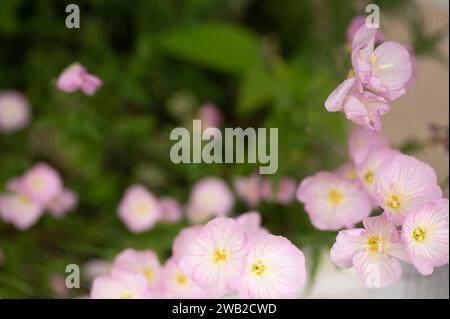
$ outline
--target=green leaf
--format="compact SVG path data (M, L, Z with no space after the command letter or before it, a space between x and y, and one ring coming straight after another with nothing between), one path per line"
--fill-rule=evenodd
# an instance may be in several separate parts
M235 74L240 74L246 70L259 56L260 49L258 37L248 30L237 25L220 23L210 23L195 26L187 29L177 29L163 34L160 39L159 43L163 51L182 59L192 62L201 64L223 72Z

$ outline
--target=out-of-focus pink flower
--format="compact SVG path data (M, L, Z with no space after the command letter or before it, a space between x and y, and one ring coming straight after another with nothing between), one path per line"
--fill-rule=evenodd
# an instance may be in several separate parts
M52 292L54 296L59 297L66 297L68 294L68 289L66 286L65 277L59 274L52 274L50 277L49 282L50 280L49 285Z
M360 164L356 168L358 177L362 182L364 186L371 198L374 207L378 206L375 190L375 178L377 174L378 167L386 160L396 155L400 154L400 152L396 150L390 148L384 147L373 147L367 154Z
M348 26L346 36L347 34L347 42L351 44L356 33L361 26L365 25L365 22L367 17L365 16L360 15L355 17L354 17ZM377 30L375 38L375 43L380 43L385 41L385 37L383 33L379 30Z
M120 219L122 220L129 230L135 233L140 233L151 229L156 222L161 218L161 208L158 201L153 194L142 185L133 185L127 189L118 207L118 214Z
M384 161L378 168L375 180L375 187L378 203L384 210L390 221L397 225L401 225L408 213L413 211L420 207L424 203L438 199L442 197L442 191L437 184L437 177L433 169L428 165L410 156L404 155L397 155Z
M434 267L439 267L449 263L449 203L448 199L441 199L423 205L414 211L410 212L406 217L402 227L402 238L407 250L409 256L412 262L419 272L424 275L430 275L433 271Z
M183 255L186 250L186 248L192 241L198 233L202 228L204 226L200 225L192 225L181 230L175 238L172 244L172 257L174 260L178 262L179 258Z
M93 95L96 91L102 84L102 82L100 78L87 72L87 69L79 63L74 63L66 68L61 74L57 80L57 88L62 91L70 93L75 91L80 90L87 95Z
M248 177L236 177L234 181L234 186L238 197L242 199L249 207L253 208L257 206L259 202L260 198L260 176L255 174Z
M193 186L193 188L191 192L187 209L187 215L190 221L196 223L200 223L205 221L214 216L225 216L230 213L234 205L234 198L232 193L227 185L222 179L215 177L206 177Z
M286 205L290 203L295 200L297 186L297 182L293 179L289 177L283 177L280 181L278 185L278 188L276 196L277 201L281 204Z
M86 263L83 268L84 269L83 273L88 280L91 281L97 277L110 275L111 271L112 263L109 261L101 259L93 259L86 262Z
M47 205L48 211L55 217L60 218L64 217L66 213L72 210L77 206L78 202L78 197L76 193L68 189L64 189L63 191L51 199Z
M101 276L96 278L93 283L90 295L91 299L149 299L153 297L153 292L151 286L150 286L146 277L140 273L124 271L114 271L110 276Z
M199 118L202 122L202 125L203 129L212 127L216 128L220 126L222 122L222 116L220 111L216 105L212 103L204 103L200 108L198 114Z
M31 113L29 104L25 96L18 92L14 91L0 91L0 132L14 132L26 126L29 122L31 118Z
M196 283L187 277L179 268L176 261L172 258L169 258L164 265L162 269L159 284L159 289L166 297L173 298L178 298L182 299L187 298L191 299L204 298L209 298L209 293L203 289L199 287Z
M0 215L4 221L13 224L17 228L21 230L26 230L35 224L43 212L42 206L38 204L33 201L26 195L18 192L14 192L0 195Z
M218 217L206 224L195 237L187 247L179 262L179 267L184 274L195 282L202 288L206 290L215 297L221 297L232 292L236 291L236 285L242 271L243 261L246 251L246 238L241 229L233 219L228 218Z
M262 179L260 185L260 196L262 200L267 201L271 201L273 198L272 185L272 181L268 179Z
M169 197L162 197L159 199L159 203L161 208L161 220L172 222L176 222L180 220L182 217L182 208L179 202L173 198Z
M254 211L250 211L240 215L235 219L235 221L244 233L247 238L247 244L251 244L255 242L260 240L269 234L268 230L262 227L261 226L261 216L258 212Z
M349 137L348 145L350 156L353 162L357 166L366 158L367 154L371 149L379 147L389 147L388 142L381 136L361 127L356 127L358 128L353 129Z
M397 282L401 275L401 268L398 259L409 262L404 245L400 240L400 236L394 225L386 219L385 215L374 217L369 217L363 220L364 229L352 229L340 231L330 253L331 259L338 267L345 268L354 267L360 277L365 283L368 288L382 288L390 286Z
M43 206L46 206L49 202L63 191L63 183L61 177L55 169L44 163L37 163L20 178L20 183L18 186L21 192L31 199L34 202Z
M341 177L351 180L358 180L358 177L356 171L355 165L352 163L346 163L340 166L335 170L335 174L336 174Z
M303 253L286 238L279 236L268 235L260 241L253 244L249 249L244 261L243 270L238 282L238 290L241 296L245 298L293 298L304 286L306 280L305 259Z
M149 250L143 251L139 251L132 249L126 249L117 256L116 257L112 265L112 272L117 271L125 271L129 272L138 273L144 275L151 287L156 287L158 282L161 269L161 266L158 257L153 250Z
M317 229L324 230L337 230L344 227L351 228L370 214L371 210L371 205L370 200L366 192L362 190L362 187L359 182L349 180L329 172L320 172L315 175L304 179L299 186L297 193L297 199L303 203L312 223Z
M374 48L377 29L370 29L363 25L358 30L353 38L352 51L352 61L353 69L362 85L366 87L375 93L383 96L390 100L394 100L405 94L406 90L406 85L411 78L413 73L410 53L407 48L396 42L388 41L383 43L375 49Z

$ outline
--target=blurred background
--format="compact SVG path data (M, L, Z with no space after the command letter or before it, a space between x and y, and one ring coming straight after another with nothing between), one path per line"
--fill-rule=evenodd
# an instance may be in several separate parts
M351 126L341 114L328 113L323 106L325 99L348 72L350 65L346 29L354 16L364 14L367 3L376 3L380 6L382 31L391 39L412 47L418 59L417 80L404 97L394 102L391 112L384 116L382 133L393 145L433 166L448 197L448 118L449 114L448 67L448 2L395 0L375 1L307 0L210 0L62 1L1 0L0 5L0 90L18 90L29 99L32 115L30 123L20 131L0 134L0 190L5 191L7 182L38 162L46 162L58 170L66 186L75 191L80 199L77 209L60 220L46 213L30 230L22 231L0 220L0 298L75 297L85 295L90 289L89 276L85 275L80 289L61 290L67 264L85 265L93 260L110 260L124 248L154 249L163 262L169 255L173 238L189 222L159 223L149 231L138 235L130 233L117 217L117 206L124 191L130 184L143 183L157 196L171 196L185 204L192 185L203 177L213 175L223 178L231 185L233 177L251 175L258 166L247 164L197 164L175 165L169 159L169 131L178 126L189 127L203 105L209 101L219 108L225 127L277 127L279 131L279 170L271 179L275 185L282 176L290 176L297 181L320 170L333 170L348 160L346 138ZM442 289L448 295L448 267L436 272L438 279L423 282L412 274L391 289L375 292L365 289L353 270L343 271L332 266L327 255L336 236L336 232L319 232L313 228L301 205L295 202L288 205L262 203L256 208L262 213L263 223L272 233L284 235L304 250L307 256L310 281L304 297L341 298L421 296L406 295L412 285L434 285L432 290ZM80 92L69 94L56 90L56 78L65 67L77 60L103 80L103 85L93 97L86 96ZM71 2L79 4L81 13L81 29L67 29L65 7ZM234 211L241 214L249 208L239 200ZM446 278L446 288L439 277Z

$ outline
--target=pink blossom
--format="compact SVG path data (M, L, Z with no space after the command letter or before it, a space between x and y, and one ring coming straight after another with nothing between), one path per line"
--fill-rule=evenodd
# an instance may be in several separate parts
M161 218L161 208L158 201L153 194L142 185L133 185L127 189L118 207L118 214L120 219L122 220L129 230L135 233L140 233L152 228L155 223Z
M261 226L261 215L256 211L251 211L242 214L236 217L235 221L244 233L247 239L247 244L252 244L252 243L260 240L269 234L268 230L262 227Z
M93 283L90 296L93 299L149 299L153 297L152 289L148 282L147 278L141 273L122 271L115 271L110 275L97 277Z
M135 250L130 248L121 252L114 260L112 267L112 272L117 271L124 271L128 272L137 273L144 275L151 287L156 287L160 276L161 266L158 257L155 252L151 250L141 251Z
M354 164L349 162L350 163L346 163L338 167L334 172L337 175L344 178L351 180L358 180L358 175L357 177L356 169Z
M439 200L425 204L415 210L410 212L406 217L402 227L402 238L412 262L419 272L424 275L429 275L433 272L433 268L443 266L449 262L449 203L448 199L439 199Z
M86 277L87 279L91 281L97 277L110 275L111 271L112 263L109 261L101 259L92 259L88 261L84 265L83 269L83 273Z
M47 205L47 208L54 217L61 218L68 212L72 210L77 206L78 202L78 197L76 193L71 190L67 189L63 189L63 191L51 199Z
M290 203L295 200L297 186L297 182L293 179L289 177L283 177L280 181L278 185L278 188L276 196L277 201L281 204L286 205Z
M354 17L350 23L347 29L347 41L348 43L352 43L355 35L359 28L364 25L367 17L365 16L360 15L355 17ZM375 43L380 43L385 41L385 37L383 33L379 30L377 30L375 38Z
M262 200L267 201L271 201L273 197L272 188L272 181L268 179L262 179L260 185L260 196Z
M340 231L330 253L331 259L337 266L344 268L355 267L359 276L365 283L368 288L382 288L390 286L396 283L399 279L401 275L401 268L398 259L409 262L404 245L400 240L400 236L394 225L386 219L385 215L375 217L368 217L363 220L364 229L352 229Z
M195 282L202 288L206 290L215 297L221 297L236 291L236 285L242 269L243 261L246 251L246 239L245 235L237 224L233 219L218 217L206 224L187 247L185 252L179 262L179 267L184 274Z
M224 181L216 177L206 177L193 186L193 188L191 192L187 209L187 215L190 221L196 223L203 222L214 216L225 216L230 213L234 205L234 198L229 188Z
M57 88L62 91L70 93L75 91L80 90L87 95L93 95L102 84L102 82L100 78L87 72L87 69L79 63L74 63L66 68L62 73L57 80Z
M212 128L210 127L216 128L220 126L223 119L220 111L215 104L211 103L205 103L200 107L199 112L199 117L202 122L202 127L205 128Z
M248 206L253 208L257 206L260 200L260 176L255 174L248 177L239 177L235 178L234 182L234 186L238 197L242 199Z
M352 60L353 68L362 85L366 87L375 93L383 96L390 100L394 100L405 94L406 85L412 76L412 66L410 53L407 48L396 42L390 41L384 42L375 49L374 48L376 33L376 29L369 29L364 25L359 28L354 37L352 47Z
M163 197L159 199L159 204L161 208L161 220L172 222L176 222L180 220L182 217L182 208L179 202L173 198L169 197Z
M61 193L63 189L63 185L61 177L55 169L44 163L37 163L20 178L20 185L18 185L20 191L33 201L44 206L48 204L54 197Z
M363 190L359 182L352 181L329 172L320 172L315 175L304 179L299 186L297 193L297 199L304 204L305 210L309 216L312 223L317 229L324 230L337 230L344 227L348 228L352 227L370 214L371 210L371 205L370 200L367 195Z
M388 142L384 138L379 135L369 131L370 130L360 127L356 127L358 128L353 129L349 137L348 145L350 156L354 164L358 165L366 158L367 154L371 149L379 147L389 147Z
M198 286L195 282L190 279L181 271L177 265L177 262L173 258L169 258L164 265L162 269L160 279L159 286L159 290L168 297L173 298L179 298L183 299L186 298L190 299L205 298L209 298L209 293L203 289Z
M238 282L238 290L240 295L245 298L294 298L304 286L306 280L305 259L303 253L286 238L279 236L268 235L263 239L255 243L249 248L244 261L243 270Z
M21 129L26 126L29 122L31 118L31 113L29 104L25 96L19 92L13 91L0 91L0 132L14 132Z
M194 225L185 228L181 230L175 238L172 244L172 257L178 262L179 258L185 253L187 247L199 232L202 228L204 226L198 225Z
M428 165L410 156L404 155L398 155L384 161L378 168L375 180L375 187L378 203L385 211L388 218L396 225L401 225L408 213L413 211L426 202L435 200L441 198L442 192L440 188L437 184L437 178L433 169Z
M42 206L38 204L33 201L26 195L22 193L16 192L0 195L0 215L5 222L13 224L17 228L21 230L26 230L35 224L42 214L43 210Z

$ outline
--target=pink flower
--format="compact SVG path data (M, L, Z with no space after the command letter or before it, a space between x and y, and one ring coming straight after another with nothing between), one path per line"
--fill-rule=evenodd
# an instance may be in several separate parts
M33 201L41 205L45 206L55 197L63 191L63 184L60 176L55 169L44 163L38 163L26 172L20 179L20 183L19 187L21 192L22 192Z
M222 179L214 177L206 177L193 186L193 188L191 192L187 210L187 214L190 221L196 223L205 221L214 216L225 216L230 213L234 205L234 198L229 188Z
M87 279L91 281L97 277L110 275L111 271L112 263L109 261L104 260L100 259L92 259L88 261L87 261L83 268L83 273Z
M161 208L161 220L163 220L171 222L175 222L179 221L182 217L182 208L179 202L176 200L170 197L163 197L159 199L159 204Z
M160 291L164 293L167 297L174 298L188 299L207 298L209 297L209 293L203 289L199 287L196 283L187 277L185 275L179 268L176 262L173 258L169 258L166 262L162 269L161 274L159 286Z
M334 173L339 176L350 180L358 180L358 177L356 171L355 165L352 163L345 163L337 168Z
M412 75L412 66L410 53L407 48L396 42L391 41L385 42L374 49L375 39L377 33L376 29L369 29L364 25L359 28L354 37L352 48L352 62L354 71L362 84L375 93L383 96L390 100L394 100L406 93L406 86Z
M358 165L364 160L371 149L378 147L389 147L388 142L381 136L361 127L356 127L358 128L353 129L349 137L348 144L350 156L354 164Z
M297 186L297 182L293 179L289 177L283 177L280 181L278 185L278 188L276 196L278 203L285 205L286 205L292 202L295 198Z
M193 240L202 228L204 226L198 225L194 225L185 228L181 230L175 238L172 245L172 258L178 262L179 258L185 253L187 247Z
M140 233L152 228L155 223L161 218L161 208L158 201L151 192L150 192L142 185L133 185L128 188L118 207L118 214L120 219L122 220L129 230L135 233Z
M253 244L249 249L244 261L243 270L238 282L238 290L240 295L245 298L293 298L303 287L306 280L305 259L303 253L286 238L279 236L268 235L263 239Z
M433 268L443 266L449 262L449 203L448 199L441 199L436 201L425 204L415 210L410 212L406 217L402 227L402 238L412 262L419 272L424 275L429 275L433 272Z
M28 197L24 194L17 192L11 193L0 195L0 215L4 221L13 224L17 228L21 230L26 230L35 224L42 214L43 211L42 206L34 202Z
M267 201L271 201L273 197L272 190L272 184L271 180L267 179L262 179L260 185L260 196L262 200Z
M159 278L161 267L158 257L154 251L150 250L142 251L138 251L130 248L123 251L118 255L116 257L112 265L112 272L117 271L115 270L137 273L144 275L151 287L156 287Z
M248 177L239 177L235 178L234 182L234 186L238 197L242 199L248 206L253 208L257 206L259 202L260 198L260 176L254 174Z
M354 267L360 277L365 283L368 288L382 288L390 286L397 282L401 275L401 268L398 259L408 262L408 259L404 245L400 240L400 236L394 225L386 219L385 215L380 216L364 218L364 229L352 229L340 231L330 253L331 260L339 267L344 268Z
M242 269L243 261L246 251L246 237L234 220L228 218L218 217L206 224L187 247L186 251L179 261L179 267L184 274L195 282L202 288L206 290L215 297L220 297L236 291L236 285Z
M413 211L426 202L435 200L441 198L442 192L440 188L437 184L437 178L433 169L428 165L410 156L404 155L398 155L394 157L386 160L378 167L376 179L375 180L375 187L378 203L384 210L390 221L397 225L401 225L408 213Z
M240 215L234 220L244 233L247 239L247 244L252 244L252 243L260 240L269 234L268 230L262 227L261 226L261 217L259 213L255 211L251 211Z
M348 228L352 227L370 214L371 208L370 200L362 188L359 182L351 181L329 172L320 172L315 175L304 179L299 186L297 193L297 199L305 205L305 210L308 214L312 223L317 229L324 230L337 230L344 227Z
M62 91L70 93L75 91L80 90L87 95L93 95L96 91L102 84L102 81L98 77L87 72L85 67L78 63L74 63L66 68L59 77L57 81L57 88Z
M383 146L379 147L375 147L370 150L362 161L357 167L357 174L371 198L373 203L374 208L378 206L375 190L375 178L377 174L378 167L386 160L396 155L400 154L400 152Z
M153 297L153 293L146 277L139 273L115 271L109 276L101 276L96 278L93 283L90 296L93 299L149 299Z
M215 104L211 103L205 103L200 107L199 112L199 117L202 122L202 126L204 129L207 128L216 127L216 128L220 126L222 121L222 116L220 111Z
M360 15L355 17L354 17L350 23L347 29L347 41L348 43L352 43L355 35L359 28L364 25L367 17L365 16ZM385 37L383 33L381 31L377 30L375 38L375 43L380 43L385 41Z
M63 191L51 199L49 203L47 204L47 208L54 217L61 218L69 211L73 210L77 206L78 202L78 197L76 193L68 189L64 189Z
M14 91L0 91L0 132L14 132L26 126L29 122L31 118L31 113L29 104L25 96L18 92Z

